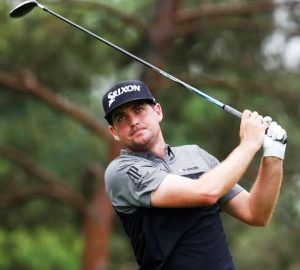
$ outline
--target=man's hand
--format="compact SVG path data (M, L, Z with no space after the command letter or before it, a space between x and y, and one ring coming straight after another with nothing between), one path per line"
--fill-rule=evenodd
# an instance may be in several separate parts
M257 151L259 150L263 143L265 131L269 125L268 121L266 120L260 115L256 112L252 112L248 110L245 110L242 115L241 123L240 128L240 134L241 144L248 145L252 147Z
M277 157L283 160L285 154L286 144L285 144L279 141L283 141L287 138L287 134L285 130L279 125L275 122L271 122L271 118L267 116L267 117L264 118L264 120L270 122L267 132L264 138L263 147L264 150L263 155L264 157L271 156Z

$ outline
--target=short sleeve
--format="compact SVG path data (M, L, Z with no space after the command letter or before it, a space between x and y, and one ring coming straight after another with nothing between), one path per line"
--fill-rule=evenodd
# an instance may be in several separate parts
M238 184L235 184L233 188L231 190L218 200L218 204L221 205L228 201L241 192L244 188ZM219 163L219 162L215 157L203 150L204 149L199 148L198 150L201 156L204 158L211 169L218 165Z
M151 192L155 190L167 175L169 173L155 166L152 162L142 158L132 157L134 158L120 158L113 161L108 167L105 172L105 184L106 190L111 200L112 204L117 211L125 213L131 213L135 211L137 207L150 207L150 198Z
M235 185L231 190L218 200L218 204L221 205L228 201L238 194L245 189L238 184L235 184Z

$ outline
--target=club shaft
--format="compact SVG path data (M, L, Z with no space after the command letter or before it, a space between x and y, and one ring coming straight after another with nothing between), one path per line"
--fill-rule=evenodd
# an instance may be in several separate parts
M101 37L81 26L68 19L49 9L39 4L38 6L45 11L50 14L63 21L89 35L120 52L127 56L128 56L153 70L154 71L176 83L184 87L190 91L198 95L208 101L220 107L227 112L241 119L242 114L241 112L230 106L219 101L219 100L215 99L196 88L185 82L164 71L157 67L129 52L109 41ZM287 141L283 142L286 143Z
M220 107L229 113L237 117L241 118L241 112L215 99L185 82L164 71L157 67L129 52L109 41L101 37L81 26L68 19L49 9L44 6L39 4L39 7L48 13L63 21L76 28L89 35L111 47L127 56L132 58L142 64L148 67L154 71L165 77L182 86L210 102Z
M24 5L29 4L34 4L40 8L44 11L50 14L76 28L100 41L105 44L111 47L127 56L128 56L163 76L184 87L188 90L196 94L210 102L220 107L227 112L237 117L237 118L241 118L242 114L241 112L228 105L225 104L215 99L185 82L179 79L164 71L142 59L134 55L118 46L107 40L99 36L83 27L64 17L42 5L36 1L26 1L21 7L21 5L15 8L11 13L12 15L15 11L15 15L11 17L17 17L24 16L24 10L21 11L17 9L22 8L24 9ZM288 139L287 138L279 141L283 143L287 143ZM30 6L30 10L34 7Z

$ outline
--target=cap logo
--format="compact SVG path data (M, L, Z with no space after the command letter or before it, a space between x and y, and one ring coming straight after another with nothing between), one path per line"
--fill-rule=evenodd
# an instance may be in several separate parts
M112 105L116 98L117 97L124 94L125 93L135 91L142 91L140 90L141 86L139 85L126 85L128 86L121 87L116 90L109 92L107 98L108 96L109 101L108 106L109 107Z

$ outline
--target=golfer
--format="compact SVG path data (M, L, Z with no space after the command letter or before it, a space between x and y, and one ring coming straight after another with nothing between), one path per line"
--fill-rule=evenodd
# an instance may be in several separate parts
M257 226L266 226L269 222L278 197L282 179L283 162L286 145L278 141L287 137L285 130L268 117L263 117L256 112L245 110L242 115L240 126L240 143L224 161L220 162L214 157L196 145L170 146L165 141L160 126L163 116L162 109L144 83L137 80L119 82L111 87L103 97L102 102L106 119L109 124L109 130L114 139L122 145L120 156L111 162L105 171L105 186L113 206L120 219L131 242L139 269L160 270L236 270L225 237L220 216L221 210L247 224ZM256 154L263 146L263 155L256 179L254 179L250 192L241 187L238 183Z

